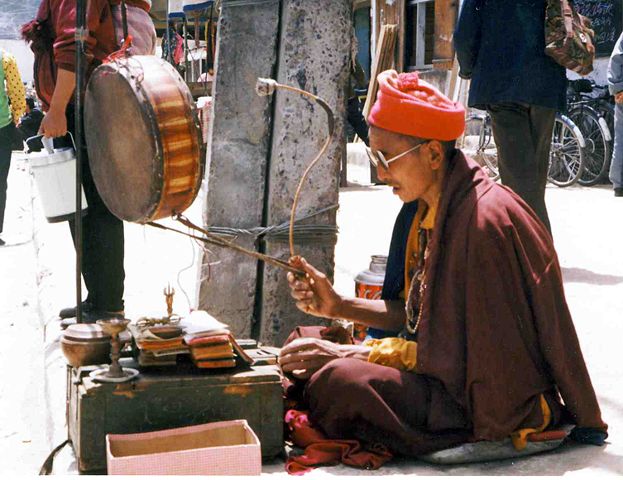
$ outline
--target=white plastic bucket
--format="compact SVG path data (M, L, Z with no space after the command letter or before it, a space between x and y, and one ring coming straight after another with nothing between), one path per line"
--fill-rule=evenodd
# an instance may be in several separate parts
M50 223L54 223L72 219L76 210L75 191L76 169L76 161L74 149L70 148L54 149L52 140L44 137L42 141L46 151L29 154L29 162L34 176L45 217ZM82 188L82 214L85 214L88 205Z

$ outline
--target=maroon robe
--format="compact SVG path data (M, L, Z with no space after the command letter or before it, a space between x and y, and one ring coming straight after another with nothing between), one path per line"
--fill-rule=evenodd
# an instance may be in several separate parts
M544 393L556 424L565 413L578 426L606 430L565 299L561 273L551 236L532 210L512 190L491 181L475 163L458 151L449 161L430 246L422 317L418 334L417 374L399 371L363 362L337 360L328 364L313 376L306 389L311 412L310 418L330 436L383 442L398 453L418 454L456 444L466 440L501 440L520 428L540 426L543 422L539 396Z

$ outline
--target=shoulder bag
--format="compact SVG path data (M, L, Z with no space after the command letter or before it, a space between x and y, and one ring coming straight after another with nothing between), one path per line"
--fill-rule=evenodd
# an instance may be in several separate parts
M546 0L545 27L545 53L560 65L581 75L586 75L593 71L593 61L595 56L594 33L591 27L591 21L578 13L572 3L568 0Z

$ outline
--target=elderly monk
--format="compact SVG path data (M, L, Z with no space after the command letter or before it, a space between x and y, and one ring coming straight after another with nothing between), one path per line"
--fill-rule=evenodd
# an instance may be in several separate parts
M370 159L380 177L405 204L397 217L391 243L382 300L347 298L337 295L327 277L300 257L290 261L306 272L306 278L287 277L298 308L314 316L355 321L373 328L396 333L385 338L367 340L363 345L343 345L316 338L297 338L283 347L279 360L283 371L308 381L304 391L312 422L332 438L353 438L368 443L381 442L397 454L418 455L468 441L512 439L517 450L525 447L528 434L569 422L577 425L571 436L580 441L601 445L608 436L564 296L560 267L549 232L531 208L511 190L490 180L479 166L454 147L454 140L463 133L465 112L461 104L454 103L414 73L398 74L392 70L380 73L378 98L370 113Z

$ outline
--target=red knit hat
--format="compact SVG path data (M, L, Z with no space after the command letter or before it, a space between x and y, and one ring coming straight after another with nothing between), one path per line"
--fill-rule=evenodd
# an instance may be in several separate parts
M398 74L395 70L387 70L378 75L379 88L376 101L373 106L368 117L368 124L379 128L406 135L426 139L434 139L444 141L457 139L464 132L465 124L465 109L459 102L453 102L432 85L420 79L417 72L405 73Z

